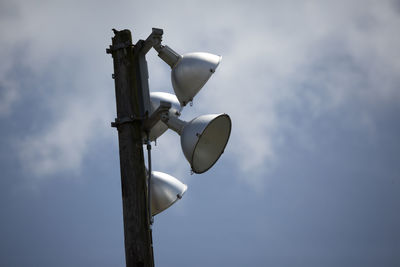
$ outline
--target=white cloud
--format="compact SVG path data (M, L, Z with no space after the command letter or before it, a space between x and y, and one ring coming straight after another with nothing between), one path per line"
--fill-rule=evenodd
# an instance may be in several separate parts
M142 5L134 2L100 3L88 1L78 4L64 1L54 2L43 1L40 5L20 1L17 16L5 21L5 25L15 25L20 31L7 31L3 29L0 33L6 37L1 41L6 47L24 42L29 43L26 62L32 70L40 71L49 67L55 59L77 58L79 66L68 62L65 67L75 68L80 74L73 78L71 91L57 91L58 96L64 99L63 107L46 103L57 118L49 128L26 137L26 142L21 154L29 169L40 175L50 174L60 170L77 170L84 159L89 143L98 133L88 129L88 125L94 127L101 121L113 117L113 93L112 83L105 81L112 72L112 59L104 53L105 47L109 45L112 34L110 28L131 28L134 38L146 38L153 26L164 28L164 42L180 53L202 50L222 54L223 60L217 72L195 100L195 108L185 111L189 115L222 112L230 114L233 120L232 137L224 156L244 173L255 170L251 184L258 184L273 166L279 162L279 147L288 133L300 130L293 126L293 117L282 115L282 110L293 112L308 112L309 120L323 116L355 101L384 105L388 101L398 101L400 96L398 88L400 64L400 39L397 34L400 24L399 15L389 2L343 2L331 1L322 3L317 1L295 2L228 2L213 2L213 9L205 1L186 4L171 1L168 6L164 2L156 1ZM167 71L152 53L150 57L150 83L154 90L172 91ZM22 90L7 91L9 101L0 101L0 109L10 110L12 101ZM170 168L183 158L170 155L159 164L160 168ZM160 138L159 150L161 154L171 149L171 137ZM360 125L372 125L366 109L352 118L356 121L362 117ZM156 11L153 7L161 5L163 11ZM6 62L12 62L11 58L7 57ZM103 105L108 107L103 111ZM179 175L184 171L178 170Z
M26 137L19 146L21 161L25 163L24 167L30 172L33 172L34 177L45 177L52 174L64 171L71 171L76 174L79 173L82 162L85 156L89 145L93 145L93 139L99 143L106 137L110 137L111 130L108 132L103 131L109 123L103 116L108 113L98 113L104 103L101 99L96 99L91 103L87 103L91 98L87 97L80 100L67 101L61 109L62 111L51 125L32 135Z
M224 16L222 24L234 25L226 38L230 40L223 54L223 61L215 76L196 102L196 106L207 105L202 111L215 110L228 112L234 118L231 145L234 159L244 174L248 174L250 170L257 170L256 175L241 175L252 184L263 180L279 158L279 148L287 134L304 135L301 131L301 125L291 117L282 116L281 110L289 110L305 117L307 122L356 103L384 105L389 101L399 101L398 79L399 53L397 48L400 44L400 39L396 33L399 26L399 16L391 7L389 2L379 3L364 3L360 9L359 2L346 3L326 2L322 3L311 1L304 5L295 4L277 6L265 4L264 10L260 6L232 7L236 12ZM353 120L354 127L365 127L370 131L373 118L369 110L364 110L342 119ZM237 22L237 18L242 16L247 12L252 15L246 20ZM313 147L312 140L302 138L305 147ZM210 39L216 39L220 33L215 31ZM236 8L244 8L240 12ZM253 181L247 177L255 177Z

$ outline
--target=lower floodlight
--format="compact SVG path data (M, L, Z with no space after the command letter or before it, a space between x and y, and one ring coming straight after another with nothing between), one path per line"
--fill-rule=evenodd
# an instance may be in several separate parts
M171 103L171 109L170 107L168 116L179 117L181 114L181 109L182 109L178 100L176 96L172 94L163 92L151 92L150 95L150 105L151 103L150 109L151 113L152 113L157 110L157 109L160 105L161 101L167 102ZM150 129L148 137L150 141L154 141L159 137L167 130L168 130L168 126L163 122L160 120Z
M165 210L175 203L177 200L181 199L183 195L187 190L187 186L174 177L165 173L156 171L152 171L152 174L150 182L151 202L151 212L153 216Z
M184 106L188 103L192 101L194 96L197 94L204 85L215 71L220 62L222 57L217 55L201 52L196 52L194 53L190 53L183 55L176 65L172 68L171 77L173 88L176 95L178 99L182 106Z
M199 174L205 172L213 166L223 153L229 139L231 131L231 118L226 114L210 114L197 117L189 122L186 122L174 117L169 118L166 122L169 128L181 135L181 144L183 152L190 165L193 172Z

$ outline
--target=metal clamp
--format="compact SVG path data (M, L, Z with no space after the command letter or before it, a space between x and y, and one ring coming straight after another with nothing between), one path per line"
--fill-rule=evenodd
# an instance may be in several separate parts
M136 117L133 115L132 115L128 117L117 118L116 117L114 122L111 122L111 127L115 127L117 128L121 125L127 123L131 123L137 121L142 121L145 119L142 117Z

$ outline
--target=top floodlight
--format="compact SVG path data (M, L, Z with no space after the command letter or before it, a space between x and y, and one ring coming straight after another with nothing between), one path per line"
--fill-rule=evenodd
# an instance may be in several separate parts
M193 100L193 98L200 90L208 80L215 71L221 60L221 56L219 56L207 53L198 52L196 53L191 53L183 55L181 59L172 70L171 75L172 84L176 95L182 106L184 106Z
M185 54L181 56L167 46L159 46L154 48L159 52L159 57L163 59L166 63L170 65L172 69L171 74L171 78L174 91L182 107L187 105L186 104L192 101L194 96L197 94L215 71L219 64L222 58L221 56L215 55L209 53L199 52Z

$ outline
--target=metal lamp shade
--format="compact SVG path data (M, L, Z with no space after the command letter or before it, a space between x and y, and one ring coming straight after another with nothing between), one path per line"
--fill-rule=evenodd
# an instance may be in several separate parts
M181 105L184 106L188 103L193 100L193 98L200 90L208 80L215 71L220 62L222 57L220 56L202 52L197 52L195 53L189 53L184 55L173 68L171 74L171 78L174 91Z
M151 186L151 212L153 216L163 211L168 208L183 196L187 189L187 185L184 184L174 177L165 173L160 172L156 171L152 171L152 174L150 182Z
M169 111L169 116L179 117L181 108L180 104L176 96L175 95L163 92L152 92L150 94L151 112L154 112L160 105L160 101L164 101L169 102L171 103L171 107ZM154 141L155 140L159 137L167 130L168 130L168 126L164 123L162 121L158 121L153 127L150 131L149 136L150 141Z
M208 115L203 115L196 118L186 124L183 129L181 135L181 143L182 149L186 158L189 162L194 173L202 173L206 171L214 165L224 151L230 136L231 128L231 122L230 117L226 114L212 114Z

